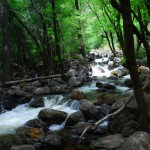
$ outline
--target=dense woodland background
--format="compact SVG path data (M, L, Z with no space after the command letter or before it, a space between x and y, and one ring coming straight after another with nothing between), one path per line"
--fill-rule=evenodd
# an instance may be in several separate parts
M147 66L150 67L150 0L41 0L43 1L35 0L2 0L0 4L2 9L1 10L0 17L2 24L0 28L1 35L0 38L0 59L1 57L0 76L4 86L7 81L9 81L18 79L14 73L17 69L19 79L22 79L27 71L32 71L33 75L46 76L58 73L64 74L66 67L68 64L70 59L77 59L82 61L82 65L87 66L87 55L91 49L99 49L105 51L109 48L115 57L117 54L117 50L122 50L124 59L122 61L129 71L132 81L135 95L139 109L139 124L141 129L148 132L148 116L144 100L144 96L136 64L136 58L145 58L147 61Z
M1 12L0 17L2 24L0 28L1 33L0 40L0 57L3 62L1 62L0 74L1 78L3 73L5 74L3 78L4 81L13 80L13 70L16 66L18 70L26 69L35 69L41 66L40 71L42 76L43 75L53 74L61 71L62 73L68 59L75 58L86 61L86 54L92 49L103 48L107 51L108 45L115 56L117 48L123 50L124 57L126 57L125 50L125 44L122 15L120 3L126 3L125 1L107 0L69 0L71 1L63 0L44 0L40 1L36 0L2 0L1 5ZM135 48L136 57L147 57L149 65L150 58L149 45L149 39L150 33L148 29L149 28L150 14L150 3L146 0L131 0L131 10L133 27Z

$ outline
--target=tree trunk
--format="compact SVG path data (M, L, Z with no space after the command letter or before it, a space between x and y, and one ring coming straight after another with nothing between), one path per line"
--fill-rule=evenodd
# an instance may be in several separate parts
M139 123L140 129L144 131L148 131L148 117L145 100L142 88L139 77L136 64L136 60L134 50L133 30L133 23L131 17L131 11L130 0L120 0L121 11L123 19L124 36L125 42L126 57L126 61L130 74L133 84L134 91L136 99L138 105L139 115Z
M3 80L4 84L5 82L10 80L11 79L10 74L10 54L9 39L9 13L7 0L2 0L2 25L3 41Z
M61 68L61 72L63 75L63 68L61 54L60 41L60 37L58 35L58 24L57 17L56 13L55 0L51 0L52 7L53 13L53 26L54 30L55 44L55 49L57 54L59 66Z
M78 33L78 37L80 44L80 51L84 60L84 65L87 66L86 55L85 45L84 42L83 37L81 33L82 28L81 30L81 23L79 18L78 25L79 23ZM80 11L79 5L79 1L77 0L75 0L75 7L77 11Z

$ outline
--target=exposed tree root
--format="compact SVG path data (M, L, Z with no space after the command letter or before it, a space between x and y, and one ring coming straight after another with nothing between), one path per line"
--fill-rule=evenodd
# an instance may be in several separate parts
M105 116L105 117L101 119L92 125L89 126L85 128L78 140L76 144L76 147L78 147L84 135L89 131L93 131L103 122L109 118L115 116L121 112L125 107L132 99L134 95L135 94L131 94L125 101L123 106L121 108L114 112Z

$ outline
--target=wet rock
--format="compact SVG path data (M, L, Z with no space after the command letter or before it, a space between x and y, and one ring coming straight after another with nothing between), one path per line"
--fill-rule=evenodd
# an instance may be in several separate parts
M111 106L107 104L102 104L100 107L101 112L104 116L105 115L109 114L112 110Z
M126 137L132 134L138 130L138 123L132 120L133 121L130 121L126 124L125 125L122 131L122 135L125 137Z
M131 101L127 106L129 108L136 110L138 109L137 103L135 99L135 97L133 97ZM144 93L145 101L147 106L147 110L150 111L150 94Z
M111 72L111 74L116 76L117 77L122 77L129 74L129 71L124 67L120 68L122 67L120 67L115 69Z
M143 83L144 87L144 91L148 94L150 94L150 74L148 73L146 74L145 72L144 74L140 74L140 78L142 83Z
M68 81L68 83L67 81L68 86L73 87L77 87L82 85L83 83L82 77L71 77Z
M114 61L109 61L108 64L108 69L110 69L110 70L115 68L115 64Z
M26 131L26 135L30 138L36 139L41 138L44 136L44 133L42 128L30 128Z
M2 101L4 110L5 109L6 110L10 110L16 107L17 105L22 104L28 103L31 99L31 95L27 94L29 93L23 92L22 91L20 92L15 93L17 92L13 92L13 94L7 95ZM25 95L26 94L28 95Z
M117 88L113 85L109 84L104 84L101 82L97 82L96 84L96 88L97 86L100 90L101 88L109 90L111 89L115 89Z
M21 97L27 97L25 96L29 94L28 93L23 91L23 90L16 88L18 89L11 90L11 89L7 92L7 96L10 97L16 98Z
M61 146L62 142L62 140L61 136L60 136L56 134L48 134L48 135L41 139L39 141L43 144L55 146Z
M64 120L65 122L66 116L67 118L67 113L61 111L55 110L48 108L41 110L38 115L38 118L41 119L41 120L49 125L56 124L61 124Z
M25 126L29 127L38 128L43 128L47 125L45 123L38 119L31 119L33 120L28 120L30 121L26 122Z
M75 99L78 100L85 99L85 97L84 93L78 90L73 90L71 94L71 99Z
M87 81L88 77L88 71L84 70L81 70L79 73L78 77L82 78L83 83L84 82Z
M16 145L12 146L11 150L35 150L34 146L32 145L23 145L15 146Z
M37 142L38 143L34 143L34 146L36 150L42 150L43 146L41 143Z
M50 94L50 92L51 92L49 87L45 86L46 87L40 87L36 89L33 93L35 95L39 95Z
M101 105L102 104L106 104L111 105L116 101L114 99L110 97L107 93L101 93L97 95L97 104Z
M67 72L67 76L74 77L78 76L79 71L78 73L78 71L74 69L71 69Z
M29 104L29 107L37 108L40 107L44 107L44 98L42 97L36 97L38 98L33 98Z
M78 108L82 111L86 118L95 120L99 120L101 118L101 114L96 106L94 105L89 101L85 99L83 100L78 101L80 102L80 107Z
M150 73L150 72L149 68L144 66L140 66L139 69L140 69L140 73Z
M119 79L115 76L111 75L111 76L107 78L110 80L117 80Z
M113 102L112 109L113 110L117 110L123 106L125 102L126 98L123 98L119 100L114 103Z
M124 141L124 139L121 134L113 134L115 135L110 135L102 138L98 138L98 139L92 142L90 148L93 150L101 149L105 149L109 150L116 149L120 148L121 145Z
M87 127L91 125L91 123L85 122L80 122L78 123L74 126L74 128L75 132L79 135L81 135L86 127Z
M49 80L48 83L48 87L53 87L60 86L60 85L57 81L51 80Z
M122 132L124 126L128 121L128 116L127 118L126 114L122 113L123 114L120 114L115 118L111 121L110 122L108 125L109 132L113 134L120 133Z
M81 111L77 111L77 112L71 114L68 118L66 122L66 126L72 126L78 123L79 122L84 122L85 120L85 118L82 112Z
M149 150L150 148L150 143L149 145L150 141L150 134L147 133L142 131L137 131L139 132L136 132L133 134L128 138L127 139L123 144L121 148L119 149L122 150Z

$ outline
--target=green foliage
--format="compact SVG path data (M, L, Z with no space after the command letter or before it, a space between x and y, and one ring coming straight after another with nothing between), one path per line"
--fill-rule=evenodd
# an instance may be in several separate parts
M80 34L82 34L83 40L87 51L98 48L104 46L108 47L108 41L107 43L105 32L109 33L113 33L113 37L115 45L119 45L118 42L117 31L121 30L123 33L122 18L118 21L117 18L119 13L114 9L113 9L109 1L103 0L85 0L79 1L80 11L76 11L74 0L55 0L56 14L56 18L58 26L58 33L59 43L61 47L61 56L65 56L63 58L74 57L82 60L79 50L81 42L78 37L79 31L79 27L81 27ZM44 49L47 45L42 44L44 40L43 23L47 24L48 37L49 35L48 41L51 46L50 53L53 54L52 60L58 61L58 56L56 55L56 51L54 51L55 43L53 12L52 8L51 1L44 0L40 1L36 0L33 0L36 8L43 15L44 19L42 21L41 17L33 7L31 4L31 1L19 0L9 0L9 6L10 10L14 12L32 33L36 38L40 46L38 49L35 42L28 33L16 19L11 15L9 19L10 31L10 40L11 54L12 62L22 63L23 65L25 54L32 63L31 65L34 65L43 60L43 56L45 53ZM142 23L147 27L150 21L150 18L148 14L148 10L145 5L144 1L138 0L131 0L132 11L133 10L137 16L138 14L138 8L140 7ZM138 58L142 58L145 57L145 51L142 49L140 49L137 55ZM137 19L132 15L134 25L135 25L140 32L140 25ZM2 34L0 37L0 49L2 49ZM125 64L125 60L123 59L121 64ZM0 59L2 56L2 50L0 53ZM116 1L119 3L119 0Z
M142 59L146 57L146 54L144 49L142 48L140 48L137 53L136 56L137 58Z

